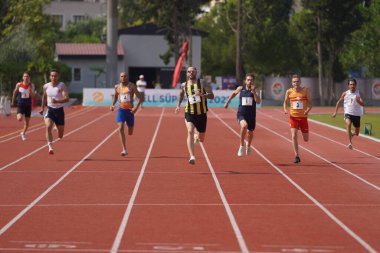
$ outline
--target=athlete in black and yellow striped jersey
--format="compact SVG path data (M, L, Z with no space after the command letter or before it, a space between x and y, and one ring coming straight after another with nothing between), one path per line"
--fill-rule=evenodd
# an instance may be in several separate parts
M213 99L214 95L212 91L211 86L202 79L197 79L197 69L194 67L188 67L187 72L187 82L181 83L181 90L178 99L178 103L175 112L177 113L179 112L181 103L186 95L187 99L185 109L185 120L188 133L187 138L187 145L190 155L189 164L195 164L194 147L194 143L198 141L203 142L205 138L206 129L207 121L207 99Z

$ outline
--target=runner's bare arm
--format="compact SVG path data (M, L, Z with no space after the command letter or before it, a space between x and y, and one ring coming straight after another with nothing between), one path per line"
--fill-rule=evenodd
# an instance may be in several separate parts
M336 104L335 109L335 110L332 115L333 118L335 118L340 104L344 99L345 95L345 92L343 92Z
M180 92L178 98L177 107L175 109L175 113L178 113L180 111L180 107L182 102L183 101L185 92L184 91L186 83L182 83L181 86Z
M241 92L242 88L242 86L237 87L232 93L231 93L229 97L225 103L224 108L226 108L227 109L230 102L233 98Z

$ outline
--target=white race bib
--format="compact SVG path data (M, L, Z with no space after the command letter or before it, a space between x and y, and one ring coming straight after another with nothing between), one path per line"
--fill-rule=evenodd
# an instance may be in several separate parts
M292 104L292 108L295 109L303 109L303 101L294 101Z
M196 95L192 95L188 97L189 103L191 104L200 103L201 101L201 100L200 96Z
M53 97L51 96L47 96L47 102L48 104L52 104L52 101Z
M120 101L123 102L130 102L131 101L130 96L130 94L128 93L126 94L120 94Z
M253 104L253 98L251 97L242 97L242 106L252 106Z
M30 97L29 94L29 89L25 89L20 87L19 89L20 95L21 93L21 98L29 98Z

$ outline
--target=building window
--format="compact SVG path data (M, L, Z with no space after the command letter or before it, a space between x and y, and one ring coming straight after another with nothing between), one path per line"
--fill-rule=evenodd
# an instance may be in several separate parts
M63 15L51 15L52 18L54 22L55 22L60 25L59 26L61 29L63 26Z
M73 80L76 81L81 81L81 69L79 68L74 68L73 71Z
M73 21L74 23L78 23L78 22L86 20L88 18L84 15L73 15Z

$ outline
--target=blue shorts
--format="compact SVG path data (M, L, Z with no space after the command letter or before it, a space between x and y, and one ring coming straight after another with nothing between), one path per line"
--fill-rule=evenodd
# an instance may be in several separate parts
M134 125L134 114L132 114L131 110L127 109L123 109L119 107L117 112L116 121L118 123L122 122L126 122L127 126L129 127L133 127Z
M240 125L240 121L245 120L247 124L247 128L249 131L253 131L255 130L256 122L256 116L254 115L247 115L239 114L238 112L237 116L237 120Z

